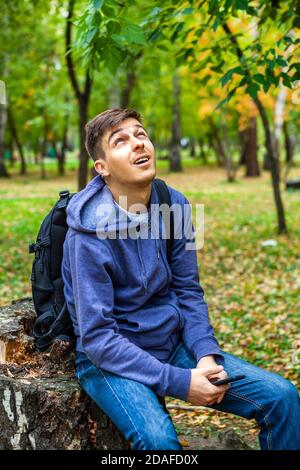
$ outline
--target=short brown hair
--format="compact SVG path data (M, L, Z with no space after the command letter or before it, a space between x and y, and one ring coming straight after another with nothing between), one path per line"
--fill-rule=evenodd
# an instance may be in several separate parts
M86 136L85 145L88 152L92 159L95 161L100 158L105 158L105 154L101 144L102 137L107 130L116 126L125 120L129 118L133 118L137 120L141 123L141 118L140 114L136 111L132 109L120 109L117 108L113 109L109 109L103 112L95 117L85 125Z

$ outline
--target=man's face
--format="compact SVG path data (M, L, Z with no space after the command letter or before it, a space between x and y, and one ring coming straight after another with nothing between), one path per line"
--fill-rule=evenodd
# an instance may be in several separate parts
M105 160L99 159L100 164L95 164L97 171L101 172L105 177L109 178L110 183L118 185L119 184L123 185L145 183L150 183L156 175L156 169L155 152L154 147L141 123L133 118L128 118L117 126L106 131L102 138L102 145L105 155Z

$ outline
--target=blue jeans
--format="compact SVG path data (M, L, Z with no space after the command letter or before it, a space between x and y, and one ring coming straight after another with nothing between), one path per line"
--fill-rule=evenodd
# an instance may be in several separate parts
M82 352L77 352L76 363L76 374L82 387L86 392L97 404L122 432L126 439L132 443L132 449L139 450L181 450L182 448L178 440L171 418L167 412L162 399L156 395L153 390L139 382L120 377L98 368ZM260 427L260 445L262 449L271 450L300 450L300 402L297 390L290 382L280 376L252 365L228 353L224 353L224 360L218 359L218 363L223 365L228 375L244 374L247 378L231 384L231 388L227 391L221 403L210 407L217 410L230 413L250 419L255 419ZM183 368L196 368L196 362L186 349L181 340L167 362L175 366Z

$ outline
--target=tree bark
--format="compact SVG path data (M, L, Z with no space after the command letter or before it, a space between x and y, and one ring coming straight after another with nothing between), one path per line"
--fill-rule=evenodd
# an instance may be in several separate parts
M287 121L284 121L283 127L284 137L285 146L286 162L289 165L291 165L293 161L294 151L294 144L289 133L288 125Z
M0 177L6 177L6 178L10 176L6 168L5 162L4 159L4 135L6 120L6 109L5 105L0 105Z
M35 348L32 333L35 314L32 302L27 300L0 309L0 423L1 429L6 431L0 433L0 449L27 450L76 450L89 449L102 450L106 449L129 450L129 445L119 431L108 418L83 391L78 384L74 372L74 351L62 350L57 342L49 353L40 353Z
M19 155L21 164L20 169L20 175L26 175L26 163L24 154L23 147L20 141L17 130L14 120L12 112L10 105L7 110L8 124L12 138L12 139L15 143L18 150Z
M67 145L68 125L68 117L66 117L65 125L64 126L61 144L61 149L57 153L58 171L58 175L62 177L65 175L65 164Z
M255 177L260 176L260 172L258 159L257 154L257 121L255 116L250 119L249 126L242 132L242 153L240 163L243 162L246 168L245 175L247 177Z
M180 140L181 136L180 123L180 83L179 78L176 73L173 78L173 93L172 124L170 145L169 164L169 170L172 172L182 172L181 153Z
M68 73L78 105L78 115L79 137L79 146L80 144L79 154L78 189L80 190L84 188L87 182L88 170L88 161L89 157L85 145L85 126L87 122L89 100L91 91L92 83L88 70L86 71L85 80L83 91L80 90L75 70L71 49L72 20L75 4L75 0L69 0L68 12L65 37L66 41L66 60Z
M195 138L192 137L190 140L189 148L190 150L190 156L191 158L195 158L196 156L196 145Z
M123 109L128 107L130 102L130 99L134 85L136 76L135 77L135 72L133 66L132 69L127 71L126 81L126 85L121 94L121 108L123 108Z

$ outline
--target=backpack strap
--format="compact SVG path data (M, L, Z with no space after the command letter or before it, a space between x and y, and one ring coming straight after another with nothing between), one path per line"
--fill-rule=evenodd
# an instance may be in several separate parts
M69 335L66 333L71 332L72 327L70 321L70 316L65 302L62 308L55 319L51 325L50 329L45 333L41 335L36 334L36 342L37 348L41 351L45 351L54 341L59 339L65 341L72 342L73 335ZM53 318L53 313L47 315ZM45 316L42 320L46 320ZM38 322L39 318L35 321ZM41 321L39 325L38 326L43 322Z
M170 223L164 210L162 210L162 215L165 222L166 233L167 251L167 258L170 262L171 256L174 237L174 215L173 211L170 211ZM165 181L161 180L162 179L155 178L153 181L157 192L160 205L166 204L171 208L171 199L169 191Z

